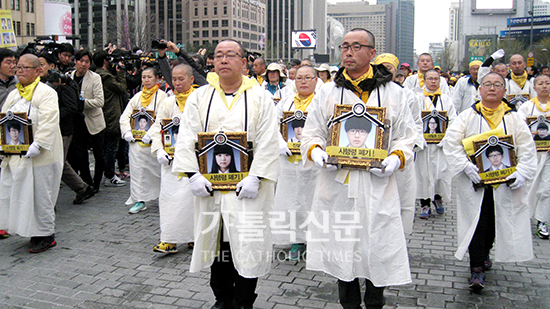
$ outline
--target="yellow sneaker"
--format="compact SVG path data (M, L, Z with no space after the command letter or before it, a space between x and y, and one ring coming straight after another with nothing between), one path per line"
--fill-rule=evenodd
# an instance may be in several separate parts
M154 245L153 251L157 252L168 253L176 253L178 252L177 245L173 243L169 243L161 242L161 243L155 246Z

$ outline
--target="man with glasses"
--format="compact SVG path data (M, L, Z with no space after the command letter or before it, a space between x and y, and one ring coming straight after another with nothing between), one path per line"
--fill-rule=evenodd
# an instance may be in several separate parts
M449 169L456 185L457 208L458 246L455 257L462 259L468 249L470 257L471 278L468 285L476 292L484 288L485 280L485 271L493 265L488 255L495 241L495 259L504 262L521 262L533 259L532 238L530 228L530 211L527 202L528 191L524 183L536 173L536 149L531 133L525 122L503 99L506 92L504 77L496 73L489 73L481 80L480 89L481 100L459 115L450 125L442 142L444 152L449 163ZM489 185L476 189L471 183L478 184L481 180L479 169L468 159L471 152L467 153L462 142L465 138L480 139L488 139L487 135L476 137L482 133L496 129L512 136L517 164L514 170L508 170L508 184L501 184L494 187ZM489 156L499 152L488 150Z
M308 257L305 266L311 270L319 270L338 278L339 301L344 308L360 308L361 298L359 278L367 278L364 302L367 308L382 308L385 303L383 292L385 286L406 284L411 282L404 230L402 222L399 196L394 171L404 167L407 158L411 158L416 135L415 125L407 103L407 96L400 86L392 82L393 74L383 65L370 65L376 54L374 35L366 29L356 28L346 34L340 46L342 65L333 82L325 84L314 96L303 132L301 151L305 166L315 165L319 168L310 218L327 224L308 224ZM368 170L339 169L327 163L328 155L325 151L330 139L330 133L327 125L334 115L335 105L339 104L354 105L359 102L368 106L385 108L385 118L392 124L385 134L391 134L387 156L382 162L383 168L372 168ZM344 221L346 226L345 234L342 229Z
M186 125L180 128L177 146L175 152L172 172L178 175L185 175L189 177L191 191L195 196L195 232L195 243L190 268L190 272L198 272L210 266L211 272L210 285L217 301L212 308L251 308L257 296L255 292L259 276L265 275L270 269L272 248L271 233L267 216L273 205L274 189L278 168L278 129L276 112L270 94L259 86L256 81L241 75L247 61L243 47L235 40L224 40L217 45L214 54L214 63L215 73L210 73L207 78L208 84L193 91L187 100L183 114L183 121ZM235 192L212 191L212 185L199 171L195 148L199 132L247 132L247 140L253 144L254 157L247 176L238 183ZM259 225L263 226L253 234L243 232L243 225L252 228Z
M19 82L16 87L8 96L2 108L2 112L26 113L33 125L29 128L33 134L33 142L29 145L25 155L7 155L1 164L2 172L0 176L0 228L10 233L19 235L23 237L31 237L29 252L34 253L43 252L56 245L54 234L55 230L55 208L61 179L63 164L63 146L59 123L59 117L58 98L56 92L48 86L40 82L40 62L36 56L31 54L24 54L19 60L16 67L16 72Z
M434 69L434 65L433 60L431 55L427 53L421 53L418 59L417 65L418 69L418 73L410 76L406 78L403 84L404 87L410 89L419 94L423 93L424 81L424 74L429 70ZM444 77L440 77L440 87L442 94L450 95L450 90Z

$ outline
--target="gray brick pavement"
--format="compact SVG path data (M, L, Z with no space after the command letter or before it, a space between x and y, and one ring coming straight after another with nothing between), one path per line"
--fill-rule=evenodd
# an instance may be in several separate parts
M188 273L191 251L184 246L180 246L181 253L169 256L153 253L152 248L159 240L158 217L158 204L150 203L146 212L130 216L124 203L128 195L128 187L116 188L101 188L100 194L81 205L72 205L73 193L66 187L62 187L57 207L57 247L35 256L28 253L28 239L15 236L0 241L0 309L31 308L209 308L215 302L208 284L209 272ZM467 260L458 261L453 256L456 243L455 210L451 204L445 215L415 221L413 234L408 237L408 244L413 284L386 289L387 308L488 308L550 308L550 242L533 236L536 259L528 262L510 264L496 263L487 276L487 286L481 295L470 293L467 284L469 277ZM260 279L255 307L262 309L305 308L340 308L337 302L336 280L322 273L305 270L305 262L274 261L272 273Z

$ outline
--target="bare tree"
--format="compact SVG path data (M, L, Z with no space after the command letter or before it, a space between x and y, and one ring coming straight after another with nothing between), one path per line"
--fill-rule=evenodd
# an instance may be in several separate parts
M455 50L451 45L446 43L445 45L446 45L445 49L439 54L441 67L443 72L452 71L456 65L456 54Z

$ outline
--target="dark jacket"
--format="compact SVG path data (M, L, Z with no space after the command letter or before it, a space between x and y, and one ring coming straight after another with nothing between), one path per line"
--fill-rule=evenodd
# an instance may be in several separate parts
M372 65L373 71L373 78L366 79L359 83L359 88L363 91L368 91L369 93L381 85L385 84L393 80L393 75L384 65L380 64L381 65ZM343 66L336 74L334 81L337 86L354 91L354 87L350 81L346 80L343 74L345 69Z
M127 103L127 94L126 73L123 71L118 71L116 76L102 68L97 68L96 73L99 74L102 80L104 95L104 102L103 111L106 124L105 134L109 135L120 134L120 128L119 121L121 114Z
M74 119L76 115L81 114L78 109L79 93L78 89L78 85L72 79L68 79L70 83L64 85L53 86L50 82L46 83L51 87L57 92L60 117L60 128L62 136L69 136L74 134Z
M16 76L12 76L14 77L10 77L7 81L4 81L0 79L0 111L8 95L12 90L16 89L15 85L19 82Z

